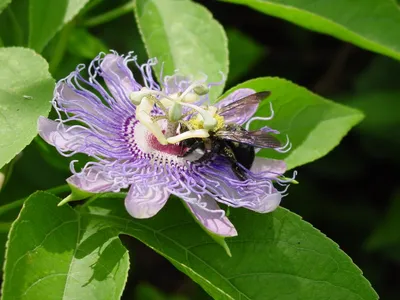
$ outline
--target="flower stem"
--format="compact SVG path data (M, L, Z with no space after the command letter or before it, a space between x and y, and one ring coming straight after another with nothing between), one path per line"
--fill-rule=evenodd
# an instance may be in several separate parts
M21 207L25 201L28 197L24 197L26 198L23 198L2 206L0 206L0 216L8 211ZM69 190L69 186L66 184L67 185L63 185L46 190L46 192L48 192L56 195L61 193L66 192Z
M134 5L133 1L129 1L129 2L119 7L100 15L94 17L88 20L83 23L83 26L89 27L93 27L104 23L109 22L121 16L132 11L134 7Z

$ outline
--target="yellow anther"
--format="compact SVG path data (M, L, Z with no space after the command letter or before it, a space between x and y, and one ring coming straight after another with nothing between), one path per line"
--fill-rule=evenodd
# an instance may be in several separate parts
M217 131L223 127L225 123L224 117L217 114L215 115L214 116L215 120L216 118L217 124L214 129L213 131Z
M196 86L193 89L194 92L199 95L204 95L208 93L209 92L209 88L204 84L200 84Z
M204 122L201 118L195 117L193 118L192 118L187 122L193 127L191 128L198 129L204 129Z
M193 103L198 101L200 97L198 97L200 96L194 93L190 93L186 95L182 98L182 100L183 102L188 103Z

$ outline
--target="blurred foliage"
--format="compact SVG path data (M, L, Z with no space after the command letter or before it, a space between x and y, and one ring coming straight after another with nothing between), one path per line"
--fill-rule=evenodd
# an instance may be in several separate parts
M399 62L361 49L330 37L309 31L275 18L267 16L245 7L213 1L199 1L211 10L216 18L227 29L231 62L230 67L229 87L245 80L260 76L281 76L332 99L359 109L366 115L365 120L333 151L325 157L309 165L298 168L300 185L292 186L288 197L283 200L282 205L297 213L338 243L363 271L382 299L395 300L400 293L399 225L399 179L397 173L400 163L399 157L400 145L399 133L400 113L399 101L400 91ZM100 51L111 48L123 54L134 49L140 61L148 59L131 11L96 26L85 26L85 21L128 3L122 0L108 1L93 1L66 27L57 33L45 48L42 55L51 63L53 76L57 79L64 77L80 63L86 63ZM124 238L124 244L135 252L131 269L123 299L210 299L197 285L188 280L163 258L129 238ZM13 168L13 175L0 192L0 203L5 204L27 196L36 190L47 189L63 183L68 173L68 160L54 153L43 156L43 144L34 140L20 155ZM4 46L18 45L25 47L28 43L28 9L26 0L13 0L0 16L0 35ZM0 216L2 224L8 224L17 217L19 207ZM66 47L61 60L53 55L64 43ZM7 230L5 225L0 234L0 244L4 246ZM1 261L3 256L4 247L0 247Z

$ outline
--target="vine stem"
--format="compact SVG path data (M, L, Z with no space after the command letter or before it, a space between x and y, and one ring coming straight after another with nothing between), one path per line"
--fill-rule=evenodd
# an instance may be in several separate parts
M134 5L133 1L131 1L127 3L110 11L100 15L91 18L83 23L83 26L89 27L93 27L113 20L125 14L130 12L134 9Z
M25 201L28 197L24 197L26 198L23 198L2 206L0 206L0 215L1 215L7 212L7 211L21 207ZM56 195L61 193L69 191L69 187L66 183L65 185L63 185L46 190L46 192L48 192Z

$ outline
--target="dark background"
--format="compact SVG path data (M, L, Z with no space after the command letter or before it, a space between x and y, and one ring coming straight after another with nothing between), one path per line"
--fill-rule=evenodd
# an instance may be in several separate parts
M214 16L228 32L231 60L231 68L227 88L249 79L264 76L278 76L288 79L325 97L363 110L366 115L364 122L353 129L334 150L323 158L298 168L300 185L291 185L289 196L285 198L281 205L300 215L337 243L363 271L382 299L398 299L400 292L400 232L400 193L398 175L400 142L399 138L400 108L398 96L400 96L400 63L331 37L309 31L279 19L267 16L246 7L211 0L198 1L210 9ZM131 250L131 269L124 299L210 299L207 295L185 275L176 270L168 261L132 238L124 237L123 241ZM16 164L13 178L2 193L7 193L9 200L20 198L35 190L48 188L64 182L68 170L55 174L51 166L43 167L43 159L38 152L38 145L34 143L26 149L24 156ZM105 46L123 53L133 50L144 60L147 56L140 40L132 12L110 22L89 28L89 32L102 41ZM80 45L70 41L68 50L62 62L54 74L58 79L67 74L79 63L85 60L83 54L78 55ZM94 16L116 7L127 1L104 1L87 14ZM41 177L25 171L27 167L33 169L40 166ZM45 50L51 54L52 43ZM20 188L20 181L26 183L26 187ZM77 18L77 26L83 21Z

